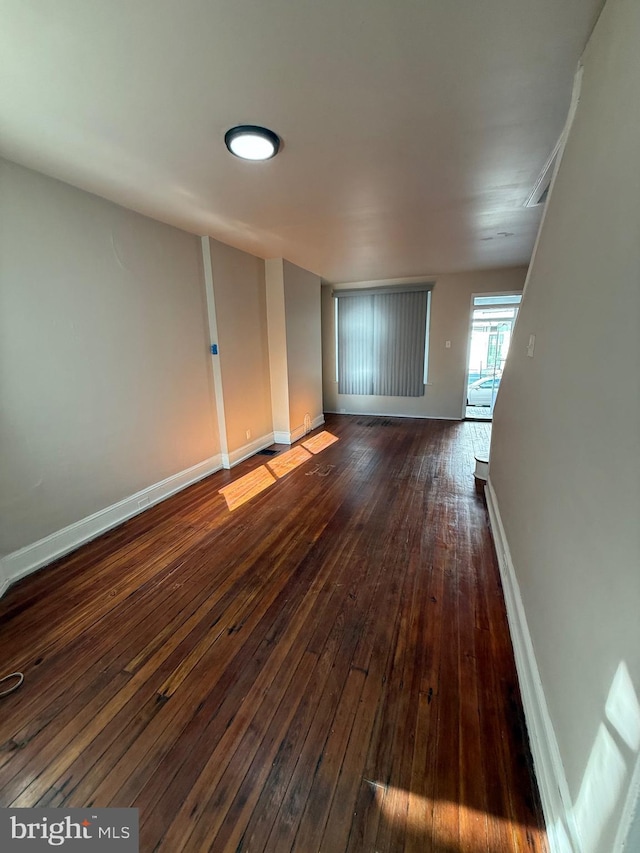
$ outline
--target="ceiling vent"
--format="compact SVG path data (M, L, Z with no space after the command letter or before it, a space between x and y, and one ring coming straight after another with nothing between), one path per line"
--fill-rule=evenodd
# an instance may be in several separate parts
M560 147L562 136L556 144L550 156L547 160L536 182L532 191L525 202L525 207L535 207L543 205L546 202Z

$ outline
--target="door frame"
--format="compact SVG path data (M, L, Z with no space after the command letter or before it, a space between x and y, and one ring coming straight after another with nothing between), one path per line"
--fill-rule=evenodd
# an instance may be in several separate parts
M467 341L465 361L465 377L462 400L461 415L461 420L466 420L466 402L467 398L466 394L468 385L469 371L469 362L471 346L471 340L473 328L473 317L475 308L482 307L474 305L474 300L478 297L523 296L523 290L510 290L473 292L470 296L470 304L467 333ZM512 333L512 338L520 312L521 301L513 322Z

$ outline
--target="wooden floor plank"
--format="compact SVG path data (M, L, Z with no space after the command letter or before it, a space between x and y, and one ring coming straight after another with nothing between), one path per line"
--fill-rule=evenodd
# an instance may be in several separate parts
M0 806L133 806L140 809L141 850L229 853L378 851L412 853L547 853L540 804L534 780L500 582L483 500L474 488L474 451L489 435L486 424L329 415L323 428L337 439L232 513L218 491L264 463L258 456L201 481L12 587L0 602L0 642L6 667L25 671L25 684L0 702Z
M215 835L224 815L223 807L229 807L260 744L259 736L269 725L287 687L292 673L303 654L307 633L316 625L330 624L329 615L333 593L331 587L324 584L324 578L320 576L319 598L313 599L308 595L301 599L299 608L294 609L295 597L292 590L287 590L293 618L287 618L287 631L275 647L267 665L263 667L242 704L250 705L253 716L236 715L231 725L227 725L219 748L214 751L190 791L162 844L166 850L181 849L186 842L180 822L180 813L208 815L206 821L202 820L200 828L191 827L191 834L195 833L193 844L205 844L200 832ZM229 772L228 762L231 745L235 740L239 756ZM273 663L278 674L267 687L261 684ZM252 695L265 692L258 708ZM205 792L216 790L215 796L209 797ZM282 610L277 616L287 615L287 610ZM223 781L225 776L230 777L224 786ZM255 724L259 713L260 725ZM289 665L284 665L285 658Z
M461 809L459 821L460 842L463 849L484 849L488 846L486 810L486 776L491 764L491 757L485 753L480 723L476 645L477 578L471 545L470 532L471 519L467 506L460 502L457 535L470 559L458 569L460 581L459 622L458 692L460 709L459 728L459 801L474 803L474 809Z

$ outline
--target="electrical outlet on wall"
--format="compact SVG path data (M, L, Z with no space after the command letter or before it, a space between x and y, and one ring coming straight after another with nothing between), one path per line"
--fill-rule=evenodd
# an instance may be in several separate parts
M248 441L251 437L251 431L252 430L248 429L246 431L246 438Z

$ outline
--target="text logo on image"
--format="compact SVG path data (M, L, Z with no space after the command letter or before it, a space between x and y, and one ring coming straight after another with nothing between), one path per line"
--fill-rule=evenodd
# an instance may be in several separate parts
M74 809L56 808L15 808L0 809L0 849L5 853L38 853L55 849L80 853L139 853L138 836L138 810L125 808Z

